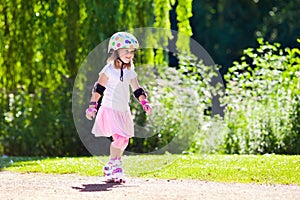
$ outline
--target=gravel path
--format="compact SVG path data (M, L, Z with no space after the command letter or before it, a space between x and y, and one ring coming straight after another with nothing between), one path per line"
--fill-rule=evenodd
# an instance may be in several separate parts
M106 184L102 178L89 176L80 176L72 174L59 175L32 173L16 173L5 171L0 171L0 200L15 199L47 199L51 200L60 199L82 199L86 200L91 199L111 200L118 199L124 200L141 199L146 200L155 199L164 199L168 200L175 199L197 200L201 199L216 200L234 199L241 200L261 200L259 199L268 200L268 199L293 200L300 199L300 186L292 185L270 185L218 183L192 180L170 180L152 179L128 178L126 184L121 185L112 183Z

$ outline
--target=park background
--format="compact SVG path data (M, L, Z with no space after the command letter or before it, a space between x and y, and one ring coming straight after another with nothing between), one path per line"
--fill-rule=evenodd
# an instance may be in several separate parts
M100 43L117 31L131 30L141 27L150 27L172 29L191 37L204 47L214 60L223 77L226 89L224 94L209 87L210 79L201 76L204 70L208 75L210 68L184 55L178 55L177 59L164 52L157 50L150 50L143 52L137 52L136 65L150 63L156 67L160 77L165 77L166 82L175 78L184 83L179 89L167 84L158 89L147 85L150 100L160 102L163 115L157 115L153 122L160 125L159 133L149 139L131 139L128 149L132 151L143 152L166 146L175 136L191 145L181 152L190 153L264 154L268 153L287 154L300 154L300 103L299 99L300 83L299 35L300 31L299 17L300 5L299 0L288 1L254 0L229 0L225 1L187 0L143 0L139 1L127 0L102 1L56 0L42 1L0 0L0 86L1 90L0 107L0 155L21 156L80 156L89 154L79 138L74 123L72 112L72 92L77 73L86 56ZM177 96L167 95L179 92L184 98L192 88L201 100L193 113L184 113L178 117L177 113L182 113L182 105L177 105ZM225 107L222 116L210 114L212 99L217 93L220 97L220 103ZM133 105L136 123L146 123L146 117L138 105ZM176 44L178 48L187 48L179 40ZM167 34L163 37L168 41L171 35ZM137 73L145 70L142 66ZM142 83L149 81L146 76Z

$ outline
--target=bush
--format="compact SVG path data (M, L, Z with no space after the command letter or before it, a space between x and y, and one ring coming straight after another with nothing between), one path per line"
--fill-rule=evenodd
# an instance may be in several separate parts
M45 156L43 155L52 156L88 155L86 151L82 146L81 143L74 134L76 131L72 122L71 103L71 94L67 84L62 86L58 89L52 91L47 88L37 89L35 92L28 95L22 88L18 88L18 93L10 93L7 95L3 95L3 99L7 101L8 103L3 113L4 117L1 123L1 130L0 139L1 143L0 148L0 153L4 153L8 155L17 156Z
M191 56L185 56L180 57L180 65L178 69L174 67L157 66L158 69L164 69L159 72L155 70L155 66L153 67L154 71L145 76L140 76L142 83L146 83L150 99L149 99L153 106L153 115L145 116L139 105L133 107L134 120L140 127L135 128L137 137L132 139L129 147L129 151L148 152L155 151L161 149L159 152L163 152L167 151L173 153L208 151L215 149L215 145L211 143L218 137L209 131L213 129L211 126L210 118L204 114L211 115L205 111L212 105L212 98L218 91L218 84L211 86L211 79L215 74L212 66L206 66L200 61ZM219 136L218 131L214 132ZM138 138L140 134L143 138Z
M258 41L260 46L256 49L249 49L245 50L240 62L235 62L225 77L227 83L226 94L223 100L227 105L224 118L228 131L226 132L223 146L225 153L247 153L260 154L269 153L300 154L299 106L300 84L299 78L300 70L300 60L299 56L300 52L298 48L288 49L281 49L279 44L270 44L260 39Z
M140 152L138 153L153 152L159 150L158 152L162 153L166 151L173 153L180 153L183 151L188 149L199 126L199 113L203 113L203 108L201 111L201 106L195 104L198 100L198 93L194 90L193 85L190 85L183 81L183 76L178 71L173 68L167 68L164 79L158 77L154 78L149 82L148 86L152 90L148 90L150 103L153 105L153 114L146 117L143 111L141 111L140 105L133 106L133 111L135 118L135 122L141 126L135 128L137 137L132 139L132 141L129 147L129 151Z

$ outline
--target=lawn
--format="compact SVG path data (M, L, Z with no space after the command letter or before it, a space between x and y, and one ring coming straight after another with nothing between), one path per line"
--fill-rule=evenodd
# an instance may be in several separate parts
M229 182L252 183L281 184L295 184L300 185L300 156L270 155L173 155L168 154L164 155L150 155L124 156L123 165L127 176L134 177L153 178L176 179L194 179L206 181ZM6 170L18 172L31 172L54 173L72 173L82 175L97 176L102 175L102 167L109 158L105 156L97 157L63 157L59 158L37 157L8 157L4 156L0 158L0 166L1 170Z

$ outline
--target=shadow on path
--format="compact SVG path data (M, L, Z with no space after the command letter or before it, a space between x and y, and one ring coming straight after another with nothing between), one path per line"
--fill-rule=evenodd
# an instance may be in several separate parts
M82 184L82 186L80 187L76 187L72 186L72 189L75 189L81 192L93 192L106 191L110 191L113 189L111 188L128 187L135 187L137 186L130 185L126 185L118 183L104 183L106 182L99 184Z

